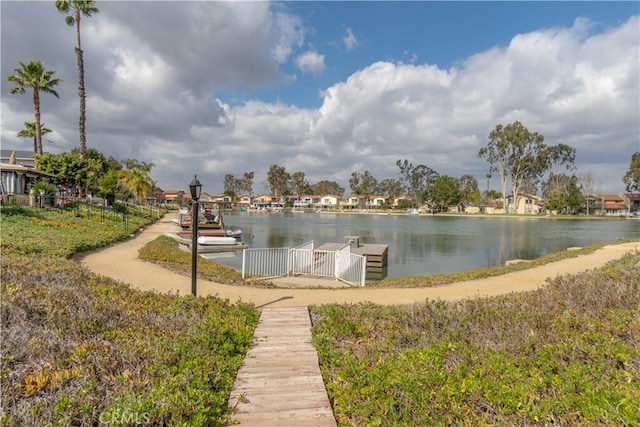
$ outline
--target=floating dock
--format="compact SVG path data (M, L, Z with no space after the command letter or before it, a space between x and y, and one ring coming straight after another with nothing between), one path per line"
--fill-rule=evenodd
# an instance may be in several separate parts
M351 247L351 253L366 256L367 258L367 271L380 272L387 266L388 260L388 245L380 244L361 244L359 236L345 236L345 238ZM317 248L317 250L336 251L345 245L342 243L326 243Z

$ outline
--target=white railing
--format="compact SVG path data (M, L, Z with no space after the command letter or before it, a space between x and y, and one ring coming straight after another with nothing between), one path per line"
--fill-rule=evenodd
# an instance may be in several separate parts
M242 274L243 279L249 276L288 276L288 268L289 248L268 248L264 249L243 249Z
M366 277L366 256L359 255L350 253L350 246L347 244L336 251L322 250L313 250L315 244L311 241L295 248L282 248L248 249L243 250L242 273L243 279L252 276L279 276L302 275L321 276L332 277L355 285L364 286Z

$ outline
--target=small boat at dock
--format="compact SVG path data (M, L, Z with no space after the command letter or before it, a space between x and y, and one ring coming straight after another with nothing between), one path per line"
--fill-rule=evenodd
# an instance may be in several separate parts
M204 246L209 246L230 245L236 245L237 241L234 237L220 236L200 236L196 239L198 244Z

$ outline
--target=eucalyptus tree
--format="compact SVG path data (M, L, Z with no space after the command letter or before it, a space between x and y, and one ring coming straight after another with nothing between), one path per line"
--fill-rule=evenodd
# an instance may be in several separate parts
M338 184L338 183L334 181L323 180L311 185L312 194L319 195L329 195L327 194L336 195L341 197L344 195L345 189Z
M377 191L382 195L387 196L391 198L394 198L402 195L403 191L402 186L399 180L394 179L390 178L386 178L379 182Z
M623 177L623 183L625 184L627 192L631 192L635 191L640 192L640 152L635 152L632 156L630 165L628 170Z
M499 124L489 135L489 143L478 151L478 157L485 158L490 164L490 172L497 172L500 178L503 200L503 208L506 213L507 205L507 182L511 180L511 188L515 206L517 206L522 195L521 188L526 183L535 183L554 165L564 164L569 168L573 166L575 158L575 149L565 144L550 146L544 143L544 136L536 132L531 132L517 120L513 123L505 126Z
M87 152L86 135L86 96L84 80L84 66L83 53L81 45L81 16L89 17L93 14L99 12L93 0L56 0L55 6L59 12L66 14L65 22L70 26L75 26L76 34L76 44L75 51L77 59L78 77L79 113L79 149L80 157L84 158Z
M478 181L471 174L466 174L459 178L459 187L461 199L461 203L467 207L470 203L472 198L476 201L479 195ZM475 198L471 196L475 194Z
M38 152L38 146L36 136L36 126L35 122L24 122L25 128L17 133L17 137L27 137L33 139L34 149L34 155L43 154ZM40 127L40 136L53 131L45 126L43 122Z
M311 188L307 180L304 172L298 171L291 174L290 184L290 188L292 189L295 194L299 195L310 194Z
M241 193L246 194L252 194L253 188L254 172L252 171L250 172L245 172L242 178L239 179L237 190Z
M288 185L291 179L291 177L284 166L279 166L274 164L270 166L267 175L267 180L271 194L272 194L277 198L281 197L289 192Z
M32 88L34 109L34 156L42 155L42 141L41 137L42 133L40 99L40 92L53 95L57 98L60 98L54 87L63 81L57 78L52 78L56 71L47 70L40 61L30 61L28 64L20 63L21 67L14 69L14 74L7 77L7 81L14 83L16 86L10 89L9 94L23 94L27 88Z
M377 192L378 188L378 182L376 178L367 170L362 173L357 172L353 172L349 181L350 188L353 194L366 196L367 198Z
M404 192L412 198L414 202L420 204L430 198L430 191L439 175L436 171L426 166L421 164L414 167L412 163L405 159L405 161L397 160L396 164L399 168L400 181Z

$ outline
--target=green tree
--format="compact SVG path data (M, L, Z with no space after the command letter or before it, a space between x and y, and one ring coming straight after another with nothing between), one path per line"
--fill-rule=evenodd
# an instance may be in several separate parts
M126 159L123 163L124 169L119 172L119 180L125 187L138 201L148 196L153 191L154 183L149 174L154 165L153 163L139 162L134 159Z
M387 197L394 198L400 196L403 192L401 182L395 179L387 178L379 182L377 192L382 195L389 196Z
M38 155L38 147L36 135L36 124L33 122L24 122L25 127L26 128L18 132L17 137L24 137L33 138L34 150L34 155ZM53 132L48 128L46 128L44 123L42 123L40 129L40 134L41 136L47 133Z
M345 189L338 184L337 182L333 181L324 180L311 185L312 194L319 195L329 195L327 194L336 195L341 197L344 195Z
M99 179L99 183L100 189L98 194L104 198L108 201L109 205L113 206L115 202L116 198L122 198L125 192L123 185L120 181L118 171L114 170L111 170L108 172Z
M14 74L7 77L7 81L15 83L16 87L11 88L9 93L14 94L18 93L23 94L27 88L31 88L33 92L33 97L35 124L34 156L42 155L42 140L41 138L42 132L40 102L40 92L53 95L57 98L60 98L54 87L63 81L61 79L53 78L55 72L50 70L46 70L41 61L36 62L32 61L27 64L20 63L21 67L14 69Z
M473 176L469 174L464 174L459 180L459 186L460 190L461 202L464 206L469 206L471 202L472 195L475 194L479 195L478 182Z
M288 185L291 179L290 175L286 171L285 167L274 164L270 166L267 175L267 180L271 192L277 199L289 192Z
M399 173L403 191L413 199L415 203L421 203L430 198L430 190L439 175L436 171L422 164L415 166L407 160L402 161L399 159L396 163L400 170Z
M70 26L75 26L76 34L76 44L75 51L77 59L78 77L79 111L79 146L80 158L84 158L87 152L86 135L86 96L84 80L84 70L83 53L81 45L81 16L90 17L94 13L98 13L99 11L93 0L56 0L55 6L59 12L66 14L65 22Z
M503 209L507 209L507 183L510 179L514 203L517 207L521 194L521 188L524 183L537 182L553 165L564 164L571 168L575 158L575 149L565 144L550 146L544 143L544 136L535 132L531 132L518 121L506 126L499 124L489 135L489 143L478 151L478 156L487 160L491 166L491 172L497 172L500 178L503 200Z
M310 186L307 180L306 181L305 172L298 171L291 174L290 185L296 195L310 194Z
M245 172L240 180L240 183L238 187L238 191L241 193L248 194L252 194L253 190L253 188L254 172L252 171L250 172Z
M104 166L100 158L89 158L81 159L78 152L65 153L55 155L48 153L36 157L40 169L56 175L55 183L66 188L73 188L78 196L86 194L86 189L90 186L103 175Z
M433 204L437 211L447 211L450 206L458 205L461 201L460 186L460 181L456 178L445 175L437 177L431 191L430 197Z
M623 182L626 187L626 191L631 192L640 192L640 152L635 152L632 156L630 165L628 170L625 174L623 178Z
M349 181L350 186L352 194L361 195L368 197L372 195L377 191L378 187L378 182L376 178L366 169L363 173L353 172Z

